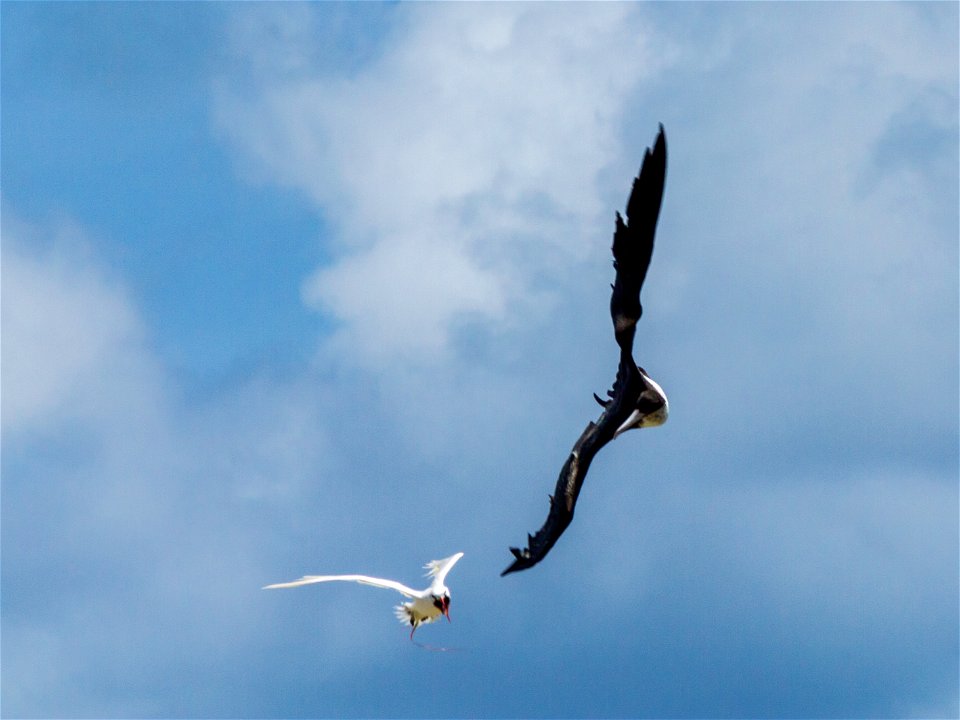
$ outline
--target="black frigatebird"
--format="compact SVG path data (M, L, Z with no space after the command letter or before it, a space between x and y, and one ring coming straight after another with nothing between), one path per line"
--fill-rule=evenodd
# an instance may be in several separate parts
M550 498L549 514L542 528L533 535L528 535L528 546L523 549L510 547L514 562L502 572L501 576L532 567L545 557L572 520L576 503L592 459L608 443L626 430L661 425L666 421L669 409L667 398L662 389L633 359L633 346L637 323L642 313L640 294L652 254L656 227L662 200L666 169L666 142L662 123L653 148L647 148L640 171L633 184L626 208L626 220L617 212L612 248L616 273L610 305L616 341L620 349L619 365L614 385L606 400L593 395L604 409L598 419L589 423L575 444L561 470L554 494Z

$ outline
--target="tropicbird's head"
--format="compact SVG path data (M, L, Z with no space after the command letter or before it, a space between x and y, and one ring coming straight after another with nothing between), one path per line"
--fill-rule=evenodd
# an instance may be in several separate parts
M450 621L449 609L450 603L450 598L449 591L445 591L439 595L432 595L433 603L436 608L440 610L443 615L447 617L448 621Z

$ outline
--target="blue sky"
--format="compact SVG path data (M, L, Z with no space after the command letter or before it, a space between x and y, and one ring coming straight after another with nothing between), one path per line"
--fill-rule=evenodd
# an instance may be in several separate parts
M2 715L10 717L954 717L958 711L958 4L458 4L2 3ZM559 468L615 374L616 353L608 313L611 228L658 122L665 124L669 149L667 187L637 342L636 358L669 393L672 415L665 427L623 435L594 461L573 524L542 566L501 579L508 549L540 525ZM417 584L424 561L465 551L450 577L453 622L421 628L422 641L462 651L431 654L412 645L391 614L392 593L348 584L264 593L260 586L310 573L363 572Z

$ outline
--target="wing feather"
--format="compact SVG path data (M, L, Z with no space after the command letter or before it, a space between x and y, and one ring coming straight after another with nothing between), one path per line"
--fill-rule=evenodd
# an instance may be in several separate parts
M662 124L653 149L647 149L640 171L633 184L626 208L626 221L617 213L612 249L616 274L610 305L616 340L622 349L632 351L636 323L642 315L640 294L653 252L655 233L662 201L666 169L666 142Z
M621 358L611 397L597 421L589 423L575 444L561 470L554 493L550 499L550 509L545 523L537 533L528 537L528 545L526 549L510 548L514 561L500 576L532 567L544 558L572 521L575 507L584 481L594 456L613 439L618 428L632 413L636 400L646 387L639 371L629 353L621 350Z
M463 557L464 553L458 552L452 556L439 560L435 560L428 563L424 566L428 571L426 576L435 578L434 584L443 585L446 576L455 564Z
M316 576L318 575L305 576L294 581L269 585L262 589L274 589L298 587L310 584L335 581L343 581L354 582L377 587L394 590L409 598L419 597L422 593L393 580L377 578L361 575L350 574L344 575Z

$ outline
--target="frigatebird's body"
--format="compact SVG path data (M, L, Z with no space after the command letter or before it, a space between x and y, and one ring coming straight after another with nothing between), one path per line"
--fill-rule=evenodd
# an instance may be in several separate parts
M626 221L618 212L612 247L616 277L613 285L610 307L616 341L620 349L619 365L615 382L607 400L594 396L604 409L596 422L590 422L576 443L561 470L546 522L536 534L528 537L528 545L525 549L509 548L516 559L501 575L531 568L545 557L572 520L575 505L591 462L600 449L627 429L657 426L666 421L669 409L665 392L633 360L633 346L637 323L642 313L640 293L652 255L655 231L662 200L666 168L666 143L662 124L653 149L647 149L639 175L635 180L626 207Z

